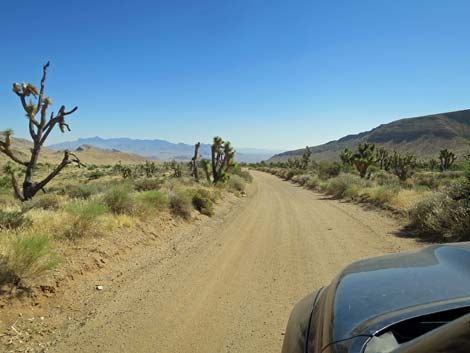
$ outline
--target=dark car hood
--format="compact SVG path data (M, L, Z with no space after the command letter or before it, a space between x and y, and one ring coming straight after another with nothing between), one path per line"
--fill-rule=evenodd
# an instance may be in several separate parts
M346 268L332 283L328 289L334 292L332 333L332 337L335 341L351 337L362 332L360 327L371 328L370 322L379 317L411 307L426 306L425 304L451 302L457 300L470 300L470 243L458 243L432 246L416 252L390 255L365 260L354 263Z

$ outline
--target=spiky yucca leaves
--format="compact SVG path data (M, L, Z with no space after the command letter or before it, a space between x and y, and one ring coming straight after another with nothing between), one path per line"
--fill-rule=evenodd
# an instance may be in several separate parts
M394 173L401 181L405 181L409 177L410 177L413 171L416 166L416 156L409 154L403 155L396 151L395 150L391 160L391 167Z
M440 151L439 159L440 161L440 170L443 172L449 170L457 158L455 154L454 153L447 150L448 149L444 149Z
M375 164L377 160L375 152L375 145L368 143L360 143L357 150L352 156L352 162L355 167L359 173L361 178L366 178L369 167Z
M309 147L307 145L302 156L302 158L300 162L300 168L304 170L307 170L309 166L312 153Z
M223 141L221 137L214 137L213 143L211 147L211 160L212 182L216 184L221 181L225 181L227 177L227 173L235 164L234 158L235 156L235 151L232 147L230 142Z
M352 165L352 161L353 153L349 148L345 148L340 154L340 158L343 165L347 166Z
M391 166L391 157L389 151L384 147L378 147L376 151L376 155L378 163L378 165L382 170L389 171Z

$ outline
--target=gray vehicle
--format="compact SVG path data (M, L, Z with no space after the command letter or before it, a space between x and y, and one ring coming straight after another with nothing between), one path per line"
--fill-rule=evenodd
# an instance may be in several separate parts
M396 254L368 259L354 263L347 267L333 280L330 285L311 294L299 302L294 308L289 319L283 345L282 353L405 353L470 352L470 243L460 243L431 246L417 252Z

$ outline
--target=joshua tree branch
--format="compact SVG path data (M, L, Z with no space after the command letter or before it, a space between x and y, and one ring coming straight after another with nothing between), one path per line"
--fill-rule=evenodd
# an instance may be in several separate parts
M14 173L15 172L11 172L11 180L14 191L15 197L22 201L24 201L24 198L18 186L18 181L17 183L16 177Z
M64 150L64 155L63 159L59 165L44 179L40 182L34 185L34 193L38 192L38 191L43 189L53 178L59 174L61 170L69 164L74 163L75 163L79 166L85 166L79 159L76 155L66 150L65 152Z
M14 155L13 151L11 150L9 145L8 145L4 142L0 141L0 152L4 153L6 155L15 162L21 165L26 166L28 165L28 163L23 161Z

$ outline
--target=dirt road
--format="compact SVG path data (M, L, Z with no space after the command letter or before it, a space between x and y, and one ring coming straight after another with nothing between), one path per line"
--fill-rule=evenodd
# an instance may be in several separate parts
M217 216L204 227L194 232L172 246L177 255L162 261L154 261L150 251L138 259L145 264L117 287L101 293L88 304L93 314L90 319L69 329L52 351L57 352L112 352L160 353L279 352L286 322L292 305L309 292L328 283L342 267L355 260L394 251L411 249L419 246L413 241L395 237L391 233L399 228L396 222L374 211L366 211L358 206L325 199L321 196L267 174L253 172L254 180L242 205L223 217Z

